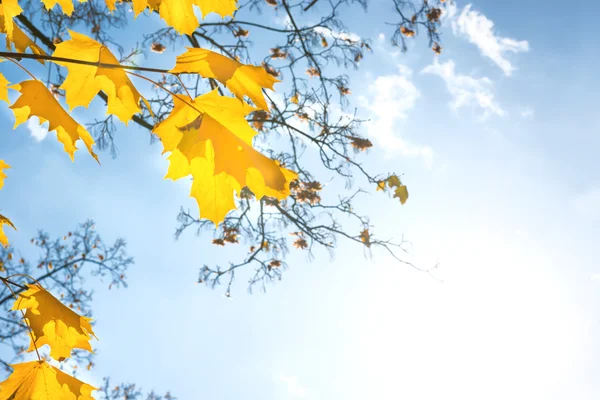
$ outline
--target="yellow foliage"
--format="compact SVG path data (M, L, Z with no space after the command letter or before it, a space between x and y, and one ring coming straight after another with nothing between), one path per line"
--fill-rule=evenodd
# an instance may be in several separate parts
M9 103L8 92L8 88L9 82L0 72L0 100L7 101L5 102Z
M83 140L90 154L98 161L98 156L91 150L94 143L93 138L85 128L79 124L64 110L58 101L44 85L42 82L35 80L29 80L10 86L10 88L19 91L21 95L10 108L12 109L15 115L15 128L33 116L38 116L41 125L45 120L49 122L49 131L56 130L58 140L63 143L65 152L67 152L72 160L74 160L74 153L78 148L74 145L79 139Z
M74 10L74 6L72 0L41 0L47 10L51 10L56 4L60 5L64 14L71 16L71 15Z
M130 80L125 71L120 68L109 68L62 62L55 62L68 68L68 74L61 87L66 93L66 101L71 109L78 106L87 107L92 100L100 91L104 91L108 97L107 113L115 115L123 122L127 124L133 115L141 111L139 104L141 96ZM116 58L107 47L84 35L73 31L69 31L71 39L57 45L53 56L68 58L75 56L78 60L111 64L120 64Z
M191 167L190 172L194 178L192 184L190 196L196 199L200 212L200 217L205 218L214 222L218 226L219 222L223 221L228 212L236 208L233 195L234 191L240 193L240 186L233 177L224 172L215 175L214 159L206 158L196 158L191 163ZM170 163L173 164L173 158ZM215 152L211 152L213 156Z
M70 356L72 349L78 348L92 351L89 341L94 334L90 323L91 319L77 314L40 286L27 284L28 290L19 294L19 298L15 302L12 310L21 310L26 309L25 316L28 321L35 339L31 341L28 351L32 351L38 347L48 344L51 349L50 356L60 361Z
M170 72L175 74L186 73L196 73L206 78L214 78L226 86L235 95L242 100L244 96L247 96L259 107L265 110L269 109L262 92L262 88L267 88L273 90L273 85L279 81L261 66L246 65L215 52L206 49L194 48L188 48L187 52L177 57L176 65Z
M3 6L4 5L0 4L0 33L6 33L6 45L7 49L11 48L13 43L17 52L25 53L27 48L28 48L35 54L45 55L46 53L36 44L15 24L11 20L12 26L12 32L10 36L8 34L3 16L4 15ZM45 62L42 60L37 60L42 64Z
M194 6L198 6L202 13L203 18L208 14L213 12L218 14L222 17L228 16L232 16L237 8L237 0L132 0L132 5L134 13L136 17L147 8L158 11L159 15L167 24L175 29L180 34L192 34L199 25L199 21L194 14ZM115 11L116 0L105 0L108 10Z
M0 189L2 189L4 185L4 180L7 176L5 172L2 170L6 169L10 169L11 168L4 160L0 160Z
M386 190L386 183L389 188L393 190L393 198L397 198L400 200L401 204L405 204L409 196L408 191L406 186L402 184L398 176L392 175L386 179L377 183L377 191Z
M84 383L54 367L44 361L32 361L30 362L20 363L11 365L14 369L10 376L0 384L0 400L70 400L93 400L91 392L98 389L88 384Z
M193 100L184 96L174 99L174 108L169 117L156 126L153 132L162 140L165 152L171 152L169 169L165 178L178 179L191 174L194 179L191 195L197 199L202 217L211 220L217 225L235 205L233 201L233 192L240 193L241 189L247 186L260 200L264 195L282 199L290 194L289 183L297 178L297 174L285 168L281 168L277 162L261 154L252 147L252 139L258 133L250 127L244 117L255 109L232 98L220 96L216 89Z
M15 26L16 26L13 21L13 18L20 14L23 10L19 5L17 0L3 0L1 6L2 10L1 14L2 16L1 20L3 20L3 27L2 32L6 33L7 37L7 42L13 42L13 34Z
M3 225L8 225L14 229L16 230L16 228L11 221L7 218L0 214L0 244L1 244L5 247L9 246L8 245L8 239L3 229Z

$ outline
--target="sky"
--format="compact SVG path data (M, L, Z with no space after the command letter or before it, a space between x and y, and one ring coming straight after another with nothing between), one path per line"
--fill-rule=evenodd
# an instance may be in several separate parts
M372 170L402 172L411 196L404 206L376 193L356 205L369 213L376 237L404 237L412 242L412 261L423 267L441 264L431 276L400 264L381 251L365 254L363 247L341 242L333 258L321 253L311 262L301 251L292 251L282 281L249 295L244 282L237 282L230 299L223 296L224 288L213 290L195 283L200 265L226 261L228 251L210 245L210 234L197 239L191 232L173 240L180 205L196 210L186 183L162 180L168 165L158 145L150 146L147 133L131 124L118 130L119 157L101 153L102 168L80 150L73 165L53 135L30 123L11 131L14 119L6 106L0 106L0 158L13 165L0 196L2 212L11 218L20 231L8 231L10 242L27 253L29 239L40 228L59 236L90 217L107 243L123 236L136 263L128 273L129 288L109 291L102 282L89 282L96 289L93 305L98 351L95 368L80 378L96 385L104 375L162 393L168 390L182 400L203 398L260 400L389 399L598 399L600 392L600 274L595 245L600 234L600 122L597 111L600 81L597 77L599 28L565 15L599 15L600 4L581 1L456 1L444 14L443 54L436 58L423 39L410 42L406 55L390 46L390 2L372 1L367 13L346 11L343 15L350 32L372 40L373 53L364 58L358 71L350 71L353 104L370 119L363 131L375 145L363 159ZM262 15L281 25L281 15ZM0 70L9 75L7 63L1 63ZM75 117L85 115L85 109L76 109Z

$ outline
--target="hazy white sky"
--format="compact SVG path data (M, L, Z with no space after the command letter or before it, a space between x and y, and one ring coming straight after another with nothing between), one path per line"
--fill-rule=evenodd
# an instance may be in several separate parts
M503 1L457 2L445 16L444 53L437 59L422 40L410 44L405 56L389 45L389 2L373 1L367 14L347 14L349 28L359 36L373 38L374 54L366 57L358 71L350 71L353 103L372 121L363 128L376 145L365 159L373 170L403 172L411 196L405 207L376 194L358 204L372 214L373 234L384 238L403 235L413 243L414 261L424 268L441 262L433 277L407 268L379 251L366 258L362 248L341 243L333 261L325 254L310 263L302 252L293 251L283 280L264 293L248 295L243 281L235 286L232 300L194 283L199 266L228 258L228 251L210 245L209 235L199 239L190 234L174 242L175 217L180 205L195 209L187 183L161 180L168 166L158 146L148 146L148 134L132 125L119 131L120 156L115 160L102 153L102 169L82 153L72 165L54 137L27 124L12 132L13 117L6 107L0 108L3 133L0 137L0 157L14 166L1 193L2 208L20 228L9 235L15 246L24 249L38 227L58 236L89 217L96 219L98 230L107 241L123 235L137 264L130 269L128 290L109 291L98 282L93 306L98 344L97 368L80 376L93 384L106 375L162 392L170 389L179 399L400 399L597 399L600 394L600 279L596 253L600 230L599 91L597 42L600 29L564 15L599 15L600 6L591 2ZM283 23L280 15L263 15L276 23Z

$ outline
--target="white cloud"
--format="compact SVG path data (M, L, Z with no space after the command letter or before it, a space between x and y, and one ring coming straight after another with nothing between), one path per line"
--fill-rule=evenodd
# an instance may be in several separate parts
M396 134L399 121L407 118L408 112L414 108L417 99L420 95L419 91L411 81L412 72L409 68L398 64L398 73L394 75L378 76L369 86L369 99L363 96L359 98L363 106L371 111L372 117L366 124L368 131L368 137L376 140L387 152L395 154L399 153L404 156L423 157L429 167L432 163L433 151L430 147L411 144Z
M36 142L40 142L45 139L48 134L48 122L43 123L45 124L40 125L38 117L32 117L27 121L26 126L29 131L31 135L36 141Z
M589 220L596 221L600 221L600 187L595 187L580 195L576 198L574 203L576 211L579 215Z
M531 107L527 106L520 112L520 116L523 118L529 118L534 116L535 112L535 110Z
M600 273L596 273L591 276L591 280L600 280Z
M499 106L494 97L493 88L493 83L488 77L476 78L470 76L457 74L455 71L455 63L451 60L440 64L436 57L433 64L424 68L421 72L434 74L440 76L445 82L447 87L453 98L450 106L455 110L467 106L472 106L481 108L484 112L481 118L485 118L492 114L500 116L505 116L505 111Z
M447 9L450 15L453 31L455 35L465 37L470 43L475 44L483 55L493 61L497 66L501 68L505 75L510 76L515 69L511 63L506 57L506 53L510 52L516 53L529 51L529 43L525 40L520 41L513 39L496 35L493 30L494 24L491 20L477 11L471 10L471 6L469 3L462 11L459 16L455 18L456 10L455 6L451 6Z
M276 16L274 19L276 24L285 28L289 28L293 26L292 25L291 20L287 14L279 16Z
M274 381L285 384L288 393L291 397L298 398L302 398L306 397L307 393L307 389L298 382L298 378L295 376L289 376L282 374L280 374L274 377Z

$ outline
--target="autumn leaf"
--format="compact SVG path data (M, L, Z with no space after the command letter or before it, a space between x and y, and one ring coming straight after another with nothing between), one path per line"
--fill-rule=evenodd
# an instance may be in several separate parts
M8 92L8 88L9 82L0 72L0 100L7 101L5 102L9 103Z
M15 25L13 19L24 10L18 5L18 0L3 0L0 7L1 11L0 13L2 17L3 23L2 32L6 33L7 37L7 42L12 42L13 38L13 34Z
M4 160L0 160L0 189L2 189L4 185L4 180L7 176L5 172L2 170L6 169L10 169L12 167L11 166L7 164Z
M223 17L228 16L232 16L237 7L237 0L133 0L133 4L134 12L136 16L146 8L150 8L158 11L160 16L167 24L175 29L180 34L186 34L191 35L199 25L199 21L194 14L194 6L198 6L202 13L203 19L207 14L216 13ZM106 0L107 6L111 11L115 9L115 0Z
M12 30L10 37L7 31L5 22L3 17L4 13L3 8L3 4L0 4L0 33L4 33L7 34L6 39L6 48L8 49L12 48L12 43L18 52L25 53L27 48L29 48L33 54L45 55L46 53L36 44L15 24L11 20ZM45 60L37 60L43 64Z
M382 181L377 182L377 191L386 190L386 186L393 190L393 198L397 198L400 200L401 204L405 204L409 196L408 191L406 186L401 183L400 178L396 175L391 175L386 179Z
M400 30L402 34L408 37L414 37L415 35L415 31L405 27L401 27Z
M69 16L71 16L71 15L74 10L74 6L72 0L41 0L42 2L45 6L47 10L51 10L57 4L61 6L63 13ZM84 2L82 1L80 0L80 2Z
M74 160L74 153L78 148L74 145L79 139L83 140L90 154L98 161L98 156L91 150L94 143L93 138L85 128L79 124L64 110L58 101L46 87L42 82L35 80L29 80L8 87L18 91L22 94L10 107L13 111L15 116L15 128L33 116L37 116L41 124L47 120L49 123L48 131L56 131L58 140L63 143L65 152L67 152L72 160Z
M247 96L259 107L265 110L269 109L262 92L263 87L273 90L273 85L279 81L261 66L246 65L215 52L206 49L194 48L188 48L187 52L177 57L175 67L169 71L174 74L187 73L196 73L206 78L213 78L224 84L237 98L242 99Z
M66 93L66 102L72 111L73 107L82 106L87 107L94 97L102 90L108 96L107 113L115 115L126 124L134 114L142 112L139 104L141 96L123 69L119 68L110 68L62 62L55 62L67 68L68 74L61 87ZM71 58L75 55L78 60L111 64L119 64L117 59L106 46L82 34L69 30L71 39L57 45L53 56L58 57Z
M400 200L401 204L405 204L408 198L408 191L406 186L404 185L399 185L394 191L394 193L393 198L397 198Z
M20 294L11 310L26 310L25 315L36 341L32 338L28 351L32 351L36 348L47 344L51 347L50 356L60 361L70 356L72 349L78 348L92 351L89 341L94 334L90 323L91 319L77 314L54 297L41 286L28 284L28 289Z
M94 400L90 392L98 389L77 379L65 373L44 361L34 361L16 364L11 364L13 370L10 376L4 381L0 383L0 400L57 400L61 399L84 400Z
M0 244L1 244L5 247L9 246L8 245L8 239L3 229L3 225L7 225L11 227L16 230L16 228L11 221L7 218L0 214Z
M369 231L367 230L369 229L364 229L359 236L361 241L365 244L365 246L369 248L371 245L370 237L371 238Z
M199 205L201 216L218 224L230 210L236 208L232 198L234 191L240 194L243 187L248 187L258 199L266 195L280 199L286 198L290 194L289 183L297 177L296 173L280 167L278 163L261 154L252 147L252 139L258 133L250 127L244 116L256 109L244 103L228 97L221 96L216 89L193 100L189 97L179 96L174 98L174 108L169 117L156 126L153 131L163 142L164 152L171 152L169 169L165 178L176 180L191 174L194 179L191 196L195 197Z
M201 218L205 218L212 221L218 226L219 222L223 221L228 212L236 208L233 195L235 191L240 194L240 186L233 177L224 172L217 174L214 173L214 158L196 158L191 162L191 172L193 179L190 196L195 198L198 204ZM210 155L214 157L214 152Z

